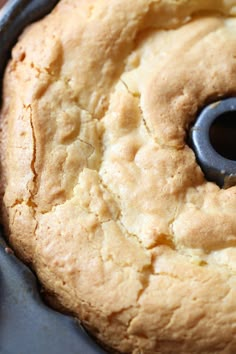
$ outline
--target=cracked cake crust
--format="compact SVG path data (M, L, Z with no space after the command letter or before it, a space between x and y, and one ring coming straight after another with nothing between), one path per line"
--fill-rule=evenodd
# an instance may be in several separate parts
M214 184L206 181L192 151L186 143L186 135L198 112L205 104L236 93L236 1L176 0L113 0L108 3L103 0L62 0L47 17L26 29L13 50L12 57L5 74L1 118L1 177L3 189L2 218L11 244L19 256L32 265L45 289L52 294L58 303L80 319L94 336L111 348L124 353L234 353L236 349L236 186L223 191Z

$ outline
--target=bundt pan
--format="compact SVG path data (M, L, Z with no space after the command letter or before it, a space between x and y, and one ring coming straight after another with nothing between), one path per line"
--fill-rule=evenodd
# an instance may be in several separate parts
M0 239L0 347L0 354L63 354L67 353L72 354L99 354L106 353L87 334L74 319L56 312L46 306L40 297L39 290L36 279L32 272L15 257L7 246L4 240L4 236L1 232ZM52 0L9 0L7 4L0 12L0 77L2 81L4 71L7 61L10 57L11 49L25 26L47 14L58 1Z
M85 332L76 320L52 310L44 304L40 296L36 279L32 272L15 257L5 243L3 235L0 240L0 354L105 354L104 350ZM208 106L203 108L189 132L189 144L195 153L196 158L204 173L207 180L214 182L222 188L227 188L236 184L236 125L235 121L236 113L236 97L226 97L218 102L213 102ZM44 16L54 7L58 0L9 0L7 4L0 12L0 81L2 79L6 63L10 57L11 49L24 27Z

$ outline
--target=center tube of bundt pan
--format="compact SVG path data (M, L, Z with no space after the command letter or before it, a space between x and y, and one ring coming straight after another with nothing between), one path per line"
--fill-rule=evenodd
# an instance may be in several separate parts
M190 131L190 144L196 156L197 161L201 168L207 180L215 183L222 188L228 188L236 185L236 98L229 98L215 102L205 107L198 116L195 123Z

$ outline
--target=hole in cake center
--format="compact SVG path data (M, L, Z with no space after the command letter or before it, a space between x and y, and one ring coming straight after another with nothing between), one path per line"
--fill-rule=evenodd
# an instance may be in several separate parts
M216 118L212 124L209 131L209 136L211 144L215 151L222 156L227 159L236 161L236 111L229 111L231 112L226 112Z

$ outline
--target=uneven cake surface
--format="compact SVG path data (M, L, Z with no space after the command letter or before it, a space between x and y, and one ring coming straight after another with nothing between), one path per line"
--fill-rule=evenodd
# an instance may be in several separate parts
M236 186L224 190L206 181L192 151L186 143L188 130L202 106L221 98L235 95L236 88L236 1L178 0L111 0L62 0L49 16L26 29L15 47L5 75L1 117L2 131L1 153L2 159L2 182L4 186L3 219L11 244L22 258L31 264L44 286L62 306L80 318L95 336L110 347L125 353L236 353Z

